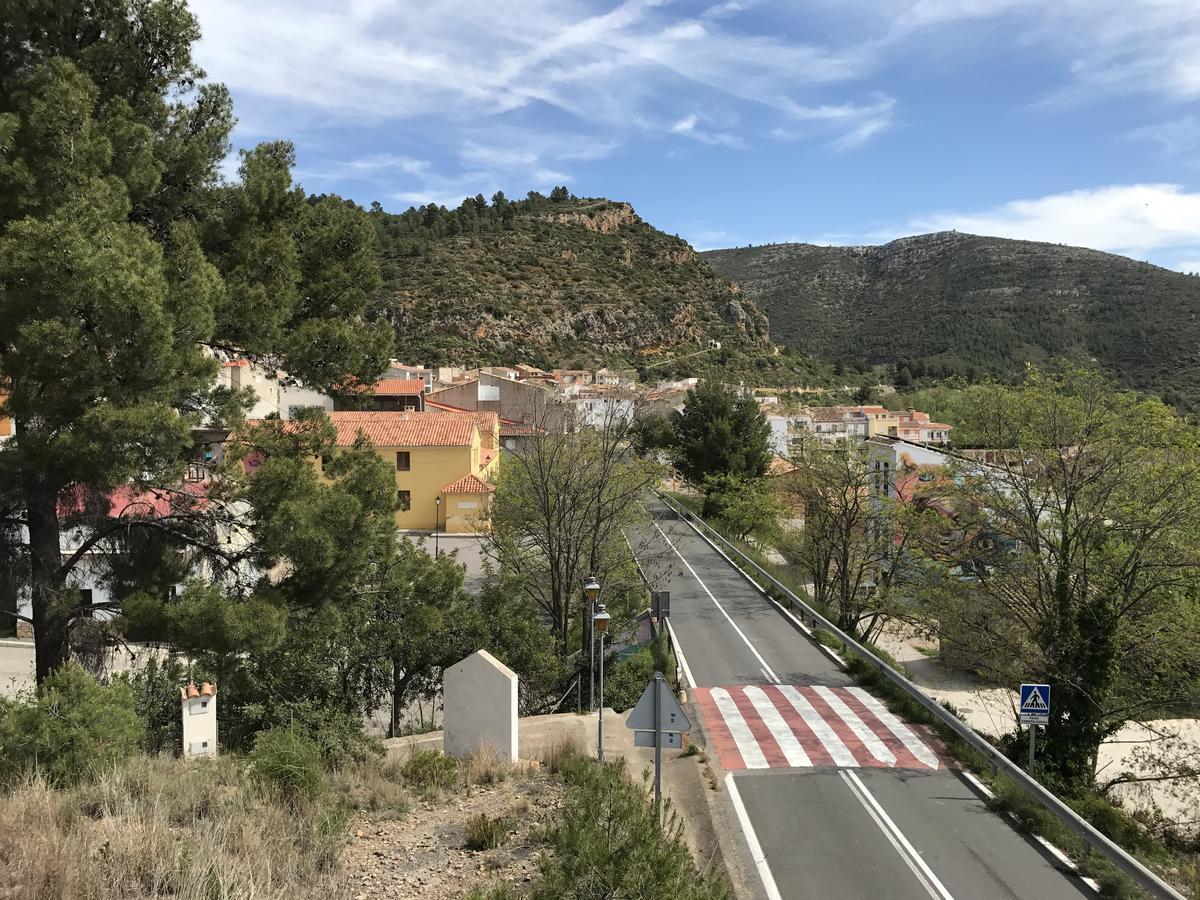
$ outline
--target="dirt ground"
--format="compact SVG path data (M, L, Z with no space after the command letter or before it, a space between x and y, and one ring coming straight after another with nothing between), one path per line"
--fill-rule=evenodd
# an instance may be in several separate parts
M537 835L553 817L563 798L562 780L535 769L519 769L497 784L472 786L462 792L415 800L412 809L399 819L379 819L370 814L360 814L350 826L351 837L341 859L350 894L357 900L380 897L444 900L462 897L476 887L487 888L499 881L508 882L519 891L535 878L543 845ZM508 837L503 846L490 850L465 850L467 820L482 813L490 817L504 817L509 823Z

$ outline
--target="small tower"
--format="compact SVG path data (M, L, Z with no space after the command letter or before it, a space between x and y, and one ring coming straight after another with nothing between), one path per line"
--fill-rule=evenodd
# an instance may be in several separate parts
M188 758L217 755L217 707L216 686L206 681L198 688L194 683L190 682L185 688L181 688L183 757Z

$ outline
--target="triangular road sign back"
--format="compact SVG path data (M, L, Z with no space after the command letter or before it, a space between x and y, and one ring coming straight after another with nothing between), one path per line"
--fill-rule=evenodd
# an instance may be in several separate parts
M654 709L654 692L657 684L660 690L659 707L659 725L661 730L669 732L685 732L690 730L691 723L675 696L664 679L655 678L647 686L636 706L630 713L626 721L627 728L638 731L655 730Z

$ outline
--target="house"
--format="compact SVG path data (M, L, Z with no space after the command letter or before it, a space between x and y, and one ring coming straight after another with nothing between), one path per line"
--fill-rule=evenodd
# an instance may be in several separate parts
M381 376L381 380L414 380L423 383L425 392L433 389L434 372L431 368L401 364L395 360L391 360L388 370Z
M423 531L474 532L485 529L487 506L499 468L499 418L493 414L480 416L476 411L454 412L334 412L329 416L337 431L336 447L351 447L361 434L374 445L376 452L394 469L398 506L395 522L398 528Z
M602 429L629 422L633 417L636 408L632 391L608 385L595 384L587 386L577 384L564 388L563 393L574 412L573 421L576 427Z
M792 437L808 431L823 440L833 441L850 439L861 441L879 436L897 438L923 443L948 444L951 426L930 421L929 415L911 408L903 412L893 411L878 405L858 406L810 407L801 414L789 417L789 433Z
M224 358L219 354L220 368L217 379L218 385L233 391L249 390L253 396L253 402L247 413L247 418L260 419L280 415L283 407L282 401L280 373L273 369L269 369L251 360L239 358Z
M422 411L425 407L425 382L419 379L397 378L384 378L375 383L370 389L360 391L352 398L335 398L334 411Z
M550 429L562 427L568 412L561 398L539 381L503 377L488 370L480 370L475 378L430 393L425 401L432 401L461 409L490 411L509 421Z

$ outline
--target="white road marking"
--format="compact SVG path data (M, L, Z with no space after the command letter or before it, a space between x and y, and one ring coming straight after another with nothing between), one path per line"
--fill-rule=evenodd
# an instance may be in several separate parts
M795 735L771 700L761 688L749 686L744 689L744 694L750 701L775 740L788 763L792 767L807 767L813 764Z
M684 656L682 648L674 631L668 616L665 620L675 654L678 662L683 671L688 687L693 689L697 686Z
M769 768L769 764L756 739L728 691L721 688L713 688L709 694L718 708L747 768L754 769Z
M768 682L775 684L780 684L778 677L773 677L773 673L768 673L764 668L760 667L760 672Z
M864 722L839 698L835 692L824 686L814 686L813 690L822 698L835 714L845 722L874 757L888 766L894 767L897 761L895 756Z
M952 896L936 876L855 773L843 769L839 774L882 831L917 877L930 896L938 900L953 900Z
M726 786L754 862L759 872L768 900L782 900L781 896L736 785L733 773L728 773L725 780Z
M811 704L796 688L790 685L779 686L779 691L791 704L803 719L808 728L815 734L836 764L848 767L857 767L858 763L853 754L836 733Z
M686 559L657 523L653 522L655 527L668 545L680 559L728 622L750 650L763 669L769 680L779 684L779 679L764 659L733 620Z
M939 764L937 757L927 745L905 724L901 721L874 697L860 687L852 686L846 689L851 693L897 737L916 758L933 768L937 768Z

